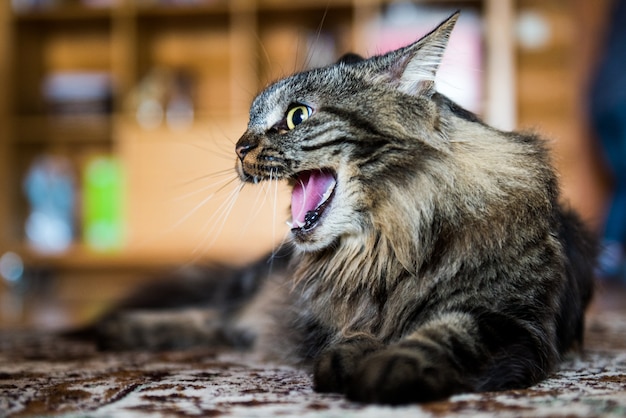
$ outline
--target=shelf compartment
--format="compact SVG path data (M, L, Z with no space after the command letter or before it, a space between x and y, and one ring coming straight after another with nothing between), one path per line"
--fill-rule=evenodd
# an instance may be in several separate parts
M108 7L91 7L80 5L71 5L53 6L46 8L29 8L22 10L14 10L13 13L18 23L27 22L41 23L42 22L54 22L65 23L79 21L106 21L111 19L113 9Z
M206 16L221 15L228 13L230 8L227 0L213 0L190 4L161 4L153 2L145 2L137 6L136 13L138 17L143 18L177 18Z
M218 117L227 117L230 113L232 98L232 58L230 20L228 15L212 15L208 16L187 16L181 19L170 19L142 18L138 20L137 67L138 73L137 86L157 70L183 77L191 86L194 96L189 98L192 102L195 113L209 114Z
M307 9L305 13L293 15L293 10L280 8L274 9L265 7L259 10L258 17L259 41L262 47L263 53L258 55L260 74L260 80L264 83L271 82L295 72L331 64L343 53L354 50L351 33L353 28L353 11L350 7L338 6L333 6L332 13L320 7ZM268 7L276 2L266 5ZM304 5L294 7L304 7Z
M91 115L37 116L24 116L17 119L16 128L16 136L15 141L19 144L62 144L81 143L102 144L111 142L112 128L112 121L110 115L104 115L97 114Z
M69 24L62 24L58 22L48 22L41 24L34 21L25 22L16 28L16 41L14 71L16 96L13 102L17 114L43 114L47 109L43 91L46 78L51 75L70 72L89 72L112 73L112 34L110 21L87 22L82 20Z

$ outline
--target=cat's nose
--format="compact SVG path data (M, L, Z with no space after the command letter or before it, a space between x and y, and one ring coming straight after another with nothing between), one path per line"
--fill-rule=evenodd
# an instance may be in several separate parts
M256 145L248 144L244 144L242 145L238 145L236 148L236 153L240 160L243 162L243 161L245 157L250 151L256 147Z
M245 135L239 139L236 145L236 153L238 157L242 162L247 154L259 145L256 142L252 141Z

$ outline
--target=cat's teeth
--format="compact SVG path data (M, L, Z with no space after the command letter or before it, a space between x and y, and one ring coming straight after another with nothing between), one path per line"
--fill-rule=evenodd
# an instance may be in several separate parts
M307 224L305 222L297 221L292 222L290 221L286 221L286 223L290 229L299 228L301 228Z
M322 197L322 198L321 202L323 203L327 201L334 190L335 186L335 184L332 185L332 186L328 188Z

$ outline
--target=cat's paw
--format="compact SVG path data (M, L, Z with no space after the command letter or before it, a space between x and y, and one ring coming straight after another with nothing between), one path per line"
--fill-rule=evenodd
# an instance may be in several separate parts
M434 362L421 352L407 348L399 347L391 347L373 354L362 360L345 392L349 399L365 403L402 404L431 401L447 397L461 390L458 375L446 365Z
M363 359L374 352L383 348L382 344L375 340L367 337L356 337L334 346L328 349L321 354L316 361L314 367L314 387L316 391L328 393L344 393L351 383L352 378Z

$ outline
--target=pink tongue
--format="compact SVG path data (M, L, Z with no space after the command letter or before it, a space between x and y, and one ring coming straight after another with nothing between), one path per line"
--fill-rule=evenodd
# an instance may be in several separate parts
M293 227L296 228L305 224L305 217L308 212L314 210L323 203L325 194L334 186L335 180L332 175L323 171L318 170L302 173L297 179L292 192L291 208Z

